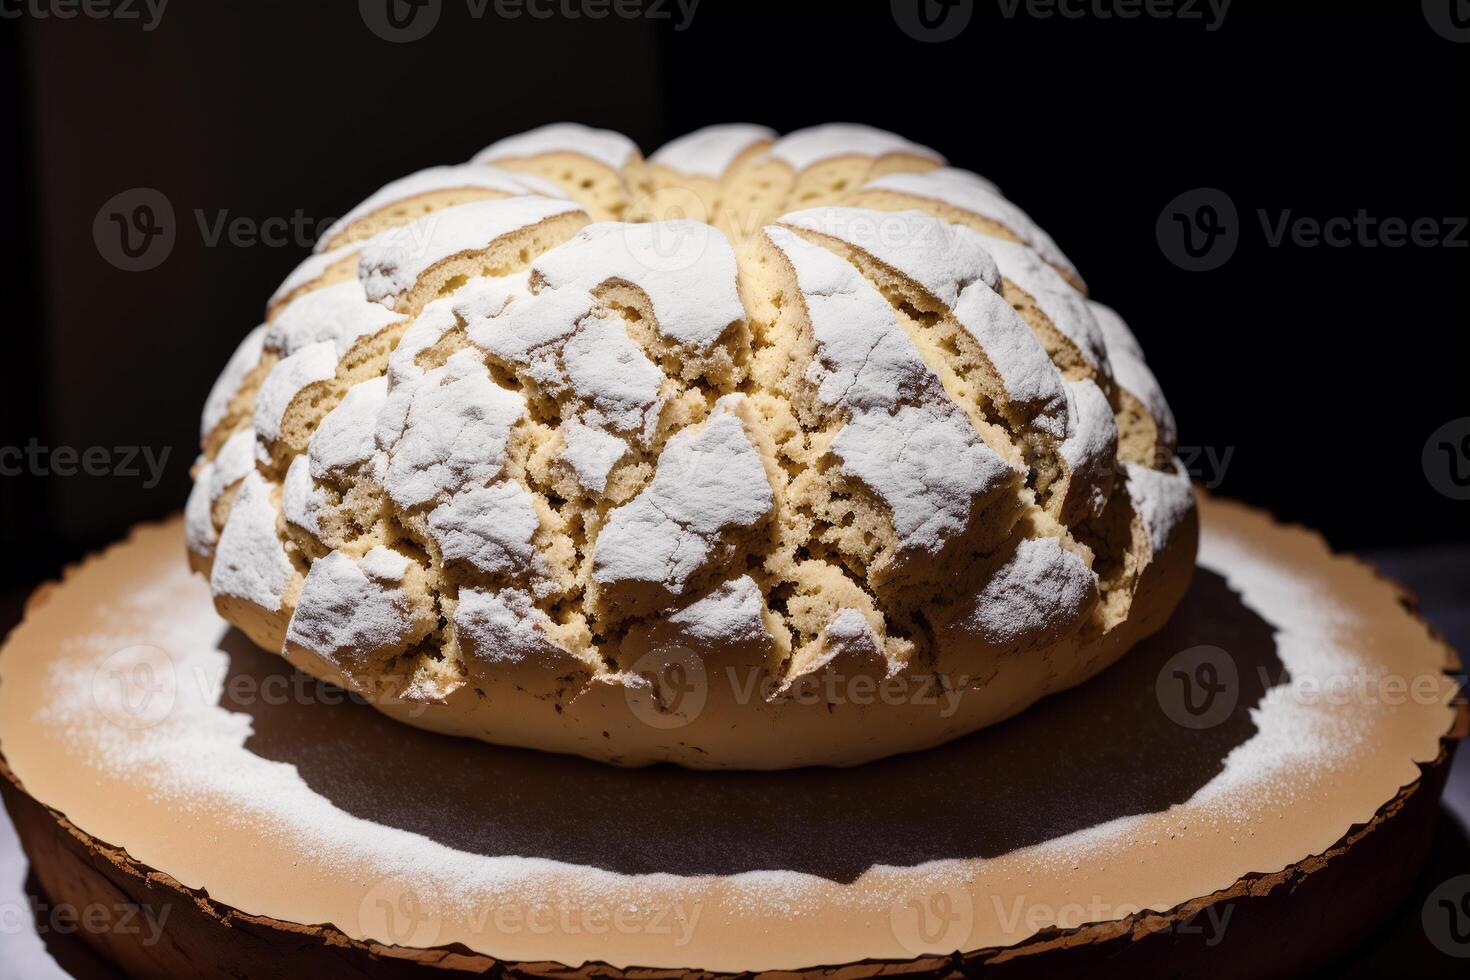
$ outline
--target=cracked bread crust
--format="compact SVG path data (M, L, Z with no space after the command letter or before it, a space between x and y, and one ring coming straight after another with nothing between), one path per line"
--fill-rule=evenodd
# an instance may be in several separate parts
M278 292L209 395L187 519L190 565L208 577L221 615L304 670L362 693L376 708L420 727L635 766L663 761L710 769L853 764L938 743L1011 716L1044 695L1086 680L1163 623L1187 587L1195 555L1194 496L1174 458L1174 418L1123 319L1079 292L1081 280L1052 241L982 178L949 169L933 151L861 126L819 127L778 138L757 126L716 127L687 137L646 161L619 135L561 124L500 142L464 166L434 168L389 184L349 214Z

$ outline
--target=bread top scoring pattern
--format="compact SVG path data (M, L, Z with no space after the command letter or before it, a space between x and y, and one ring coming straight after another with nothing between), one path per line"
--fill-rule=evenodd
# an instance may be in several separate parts
M220 611L262 644L325 662L349 685L431 703L508 688L565 704L592 685L642 684L629 659L655 635L765 672L774 698L821 670L972 675L996 657L1064 645L1080 650L1127 622L1150 564L1193 513L1192 489L1173 459L1175 422L1136 341L1117 313L1086 298L1077 272L1051 239L984 178L945 166L939 154L889 133L843 124L778 136L758 125L715 126L676 140L645 161L625 136L558 124L497 142L466 165L431 168L388 184L342 218L268 303L267 321L246 337L211 391L202 416L202 451L185 517L191 562L209 577Z

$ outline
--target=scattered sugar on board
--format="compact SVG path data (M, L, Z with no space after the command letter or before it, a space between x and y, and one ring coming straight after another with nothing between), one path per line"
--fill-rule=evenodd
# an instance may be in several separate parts
M478 907L533 889L537 895L560 894L592 901L621 901L646 890L692 897L708 894L707 879L659 874L634 876L544 858L464 852L411 832L353 816L313 789L293 765L264 759L245 747L253 732L250 717L219 705L230 658L217 649L200 649L199 637L223 629L206 604L178 605L178 582L166 578L137 594L117 618L116 632L68 644L52 671L52 695L42 721L65 728L70 748L106 777L152 786L154 797L170 806L285 836L330 862L368 874L422 883L448 906ZM1223 841L1245 839L1257 830L1248 814L1260 802L1287 803L1352 766L1368 735L1371 718L1346 719L1344 713L1303 703L1278 684L1251 714L1259 733L1229 754L1220 773L1181 808L1174 834L1218 834ZM1363 665L1331 637L1354 628L1357 612L1325 600L1317 583L1274 567L1251 551L1249 544L1206 536L1206 566L1229 569L1230 584L1279 624L1279 653L1290 672L1277 680L1337 674ZM178 677L176 709L155 727L132 732L107 723L94 700L91 668L100 657L140 642L171 650ZM1038 870L1104 866L1151 843L1137 833L1149 815L1123 817L1009 854ZM728 903L753 915L794 913L817 908L840 885L806 874L772 868L729 876L721 881ZM984 874L985 861L939 860L912 867L875 866L842 895L880 912L895 898L953 886Z

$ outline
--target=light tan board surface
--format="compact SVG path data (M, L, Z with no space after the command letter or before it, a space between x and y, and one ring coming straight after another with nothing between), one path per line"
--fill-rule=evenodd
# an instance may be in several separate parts
M1233 505L1204 500L1200 571L1173 622L1091 683L1044 701L1011 722L937 749L848 770L716 774L664 769L628 770L424 733L341 699L251 645L214 615L205 583L187 573L177 523L150 527L77 571L39 602L0 655L0 750L26 789L88 833L236 909L300 923L333 923L351 936L413 946L460 944L498 958L737 970L788 968L1018 943L1045 927L1114 919L1143 908L1162 910L1323 851L1419 775L1453 721L1442 648L1367 566L1330 555L1318 537ZM1218 724L1191 729L1180 673L1191 679L1193 706ZM1214 682L1235 708L1209 709L1201 681Z

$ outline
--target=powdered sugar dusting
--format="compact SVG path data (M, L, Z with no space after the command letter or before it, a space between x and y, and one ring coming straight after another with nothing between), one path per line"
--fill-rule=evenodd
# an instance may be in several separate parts
M580 210L574 202L538 196L524 196L475 202L442 209L367 242L361 249L359 275L369 300L387 303L414 285L420 275L441 261L461 253L486 248L498 239L558 215Z
M1105 377L1110 376L1106 347L1099 327L1085 299L1030 247L1001 239L991 239L988 244L1003 276L1029 295L1054 326L1075 348L1085 362Z
M819 660L823 663L830 662L839 657L852 658L848 661L865 660L882 663L886 660L882 641L868 621L858 609L844 608L838 610L824 627L822 635L823 656ZM896 672L902 664L889 660L887 664L889 673Z
M325 416L309 442L309 457L312 476L321 480L331 473L346 470L372 459L375 451L374 433L378 414L386 402L388 389L388 378L380 376L360 383L349 389L337 406Z
M1250 710L1256 736L1232 749L1221 773L1195 793L1190 802L1222 818L1262 799L1289 804L1295 795L1311 796L1313 781L1331 782L1353 769L1354 761L1370 750L1375 714L1395 710L1393 697L1383 683L1392 670L1356 642L1371 626L1372 613L1330 592L1323 580L1273 561L1256 546L1243 538L1205 533L1201 538L1200 564L1221 570L1232 587L1266 606L1262 614L1281 620L1275 638L1284 671L1269 679L1270 686L1259 704Z
M1068 402L1060 373L1047 355L1035 334L1003 296L984 282L975 282L962 291L953 309L956 320L977 342L993 366L1009 400L1026 414L1032 427L1055 438L1062 438L1067 428Z
M535 273L552 289L574 288L590 292L609 280L631 283L647 294L663 337L704 350L714 344L730 324L745 317L738 295L736 260L731 244L718 229L697 220L672 220L643 223L600 222L583 228L575 237L542 255L534 264Z
M332 266L353 256L358 252L362 243L355 243L325 252L316 252L304 259L281 283L268 301L268 306L276 305L298 290L320 279Z
M293 400L308 386L333 378L338 364L338 355L335 343L330 340L324 340L301 348L276 363L267 375L258 394L253 419L253 427L262 444L258 453L264 453L265 446L279 438L282 423Z
M962 291L977 281L995 289L1001 274L986 248L986 238L966 227L948 224L919 211L885 212L843 207L824 207L790 213L780 218L781 224L808 230L846 242L915 281L946 307L953 307Z
M462 491L432 511L428 518L430 530L446 561L461 560L488 574L522 578L544 563L534 550L532 540L539 524L530 493L514 481L498 481L489 486Z
M329 509L330 503L326 490L316 483L312 476L308 457L304 454L293 459L283 480L282 495L282 514L288 523L311 532L316 537L321 538L321 515Z
M666 143L649 158L650 162L664 166L681 173L714 179L720 179L740 155L762 143L774 140L776 133L767 127L751 124L724 124L706 127L692 132Z
M755 581L748 576L743 575L722 584L707 596L671 614L668 622L680 628L684 635L693 640L709 643L759 639L770 636L761 615L765 605L763 595Z
M914 548L937 554L948 540L968 528L977 499L998 489L1012 474L1009 465L979 439L959 412L941 410L935 405L901 405L892 414L876 411L856 414L831 443L831 450L842 462L842 469L870 487L891 507L894 529L902 549Z
M900 548L937 553L951 536L966 530L978 498L999 488L1012 476L1012 468L982 440L946 393L898 321L888 301L847 261L779 226L766 227L767 238L791 261L804 297L816 345L816 356L806 372L823 402L849 410L851 417L829 446L846 472L870 487L889 505Z
M302 646L336 663L343 655L353 657L401 645L410 635L413 626L406 596L400 586L406 570L407 560L380 546L372 550L360 563L337 550L312 564L286 634L287 643Z
M562 362L567 382L578 399L611 430L624 433L641 431L655 422L664 374L630 338L621 320L608 317L590 316L582 320L562 351Z
M551 182L528 175L516 174L491 167L467 165L430 167L390 182L353 208L324 232L316 247L317 252L356 222L400 202L435 192L470 189L488 191L507 196L533 194L550 197L565 197Z
M1157 470L1132 463L1125 464L1128 491L1136 514L1141 522L1154 553L1158 554L1166 548L1175 530L1195 506L1193 489L1188 475L1181 462L1175 459L1170 470Z
M1076 276L1075 268L1050 236L1021 209L1002 195L990 181L969 172L946 167L918 173L901 172L883 175L867 183L863 189L886 190L931 199L990 219L1013 233L1020 241L1033 248L1047 262Z
M278 610L295 572L276 532L277 511L271 496L271 487L257 472L251 471L242 482L229 516L221 533L211 577L211 587L216 595L244 599L270 611Z
M621 439L599 429L584 424L575 418L570 418L562 426L563 444L557 458L569 467L580 485L600 493L605 489L607 479L612 469L628 452L628 445Z
M629 581L660 583L673 595L681 595L687 581L714 556L720 535L731 528L750 528L774 508L774 496L762 461L734 408L741 396L724 396L717 402L711 418L699 432L684 430L672 437L661 453L652 483L633 500L612 511L607 524L597 539L594 555L593 579L602 583Z
M200 474L199 481L207 483L207 498L211 504L220 500L226 493L255 468L255 435L250 429L243 429L231 435L221 447L205 479L205 474Z
M1062 548L1055 537L1022 539L1012 555L991 574L973 600L967 601L956 625L987 644L1003 647L1028 637L1045 638L1050 630L1069 625L1097 598L1097 578L1080 558Z
M209 490L214 464L201 460L184 511L186 545L192 554L206 557L212 555L218 535L213 523Z
M1065 382L1068 399L1068 428L1066 437L1059 447L1059 453L1071 473L1090 476L1107 470L1113 465L1118 443L1118 431L1116 421L1106 396L1090 378ZM1087 510L1095 516L1101 513L1107 502L1100 485L1092 484Z
M779 160L800 171L822 161L844 156L878 157L890 154L907 154L943 163L945 159L935 151L889 132L860 124L833 123L815 126L792 132L776 141L766 155Z
M239 391L246 376L258 366L261 359L267 326L262 324L251 331L241 342L212 387L206 400L201 419L201 439L205 438L223 421L230 403Z
M339 359L360 338L373 335L404 318L380 305L369 301L361 283L355 278L305 293L285 307L269 324L264 339L264 347L288 356L311 344L327 341L334 343Z
M1102 304L1089 301L1089 305L1102 332L1116 380L1119 386L1135 397L1154 420L1160 442L1171 447L1177 438L1176 421L1159 383L1146 364L1141 346L1120 316L1110 308Z
M442 368L432 370L415 383L400 432L378 433L388 460L383 483L391 498L402 507L414 507L469 486L484 485L501 472L511 427L525 412L524 398L493 383L477 352L469 348L454 355Z
M638 151L636 145L626 137L614 131L593 128L577 123L556 123L547 125L497 141L474 155L472 162L478 164L492 163L497 161L533 157L545 154L570 152L584 155L614 170L620 170Z

